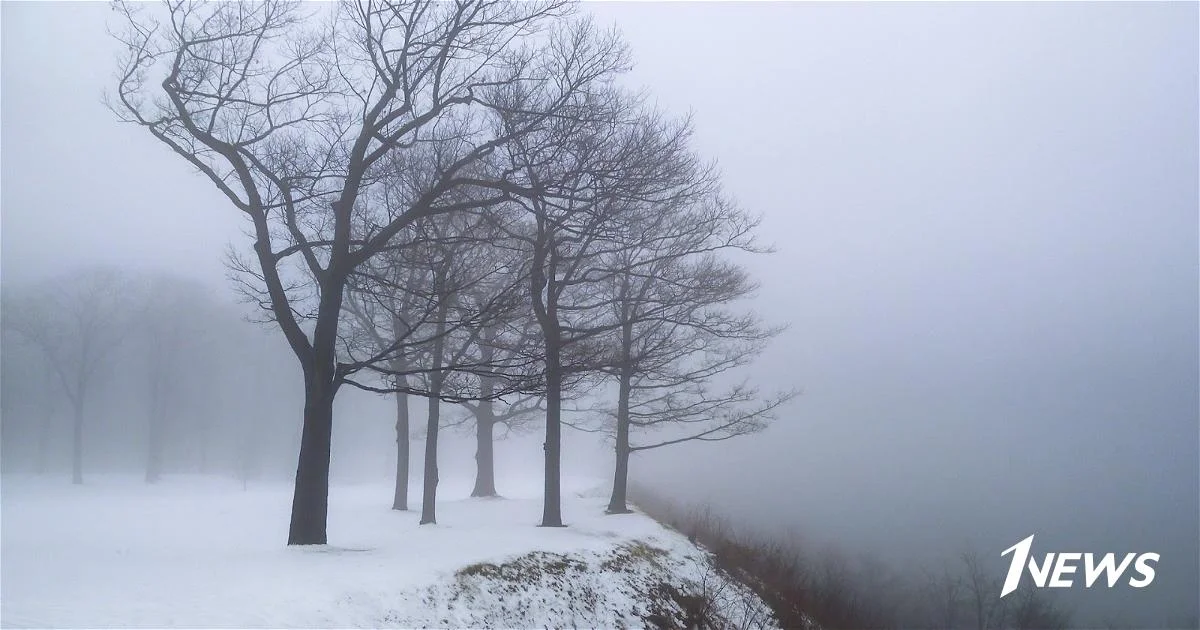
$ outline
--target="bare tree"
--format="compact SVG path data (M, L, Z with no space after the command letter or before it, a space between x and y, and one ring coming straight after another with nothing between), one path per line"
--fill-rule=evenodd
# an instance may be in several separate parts
M0 458L4 471L15 471L22 455L31 457L30 468L37 474L47 473L57 414L63 398L56 374L37 345L30 342L5 322L0 350L3 360L0 364L0 444L5 449ZM7 288L2 299L7 300L10 296ZM11 307L4 305L5 317ZM21 299L19 290L14 297Z
M676 367L669 377L646 368L642 388L669 391L646 401L638 412L622 411L622 417L639 412L643 424L686 423L719 416L718 425L691 435L688 439L724 439L752 428L787 396L768 401L759 408L747 409L758 393L741 387L714 398L706 387L708 380L752 353L753 342L771 334L746 321L702 312L705 306L723 303L747 293L751 287L739 270L722 267L708 259L691 261L724 246L746 248L746 224L724 225L722 220L743 218L725 206L711 216L691 215L697 220L684 229L683 210L713 195L716 176L689 150L690 126L671 123L643 106L640 98L614 90L599 92L580 104L572 116L508 146L512 170L526 178L527 186L543 192L537 197L519 199L533 224L512 237L525 239L534 257L529 292L546 353L546 481L543 526L561 526L558 486L564 382L621 363L632 366L634 357L616 358L608 347L623 343L618 332L657 318L666 330L687 328L688 322L676 322L680 315L694 318L689 340L671 331L665 338L678 340L679 346L658 352L656 360ZM633 302L636 289L614 296L614 290L635 278L647 284L641 295L648 303L676 290L684 273L712 279L710 285L693 290L693 298L680 297L678 310L671 312L655 307L648 316L632 312L622 318L619 304ZM727 352L725 358L687 369L679 367L700 353L696 339L720 340L723 336L751 347ZM653 278L674 264L681 273L659 283ZM622 465L627 464L627 435L622 435ZM679 409L671 408L686 394L691 400ZM652 448L682 441L678 439L638 447ZM632 330L623 345L632 350ZM666 253L674 242L679 252ZM628 421L618 428L627 434ZM628 387L621 400L629 401Z
M674 156L657 135L646 132L638 100L616 90L599 91L578 104L572 116L564 116L535 136L507 146L512 171L526 178L527 186L543 194L518 199L530 218L524 229L510 231L511 237L524 241L532 254L529 293L545 356L546 415L544 507L541 526L561 527L560 483L562 400L572 381L596 371L605 357L601 336L613 328L605 323L603 304L590 291L611 273L605 266L605 254L622 247L621 223L636 201L651 203L665 191L677 192L668 178ZM505 124L520 124L520 117L508 116ZM517 103L523 97L514 90L509 96Z
M1001 585L999 574L989 570L975 551L965 551L960 556L964 570L964 581L968 604L975 617L975 626L977 630L988 630L1002 625L1008 603L1000 597Z
M127 278L114 269L95 268L59 277L35 288L28 294L8 294L3 301L4 313L0 319L5 327L18 333L38 347L44 355L72 408L72 479L75 484L83 484L84 430L88 397L107 360L126 337L139 300Z
M474 342L464 348L466 362L477 364L478 368L470 371L478 388L473 398L463 395L460 404L470 413L459 425L473 425L476 442L476 475L471 497L496 497L494 441L497 426L504 427L506 434L527 429L544 400L543 373L544 354L526 290L529 276L529 252L520 242L509 239L500 224L521 221L513 207L492 209L477 228L483 238L475 245L488 253L482 265L505 271L466 289L470 299L479 304L488 303L492 306L491 316L477 321L478 328L470 332Z
M462 330L456 337L469 339L467 343L456 346L453 396L447 396L444 390L442 400L457 403L465 413L441 414L439 427L470 431L475 436L475 479L471 497L497 497L495 467L495 440L532 430L538 412L543 411L544 392L540 350L528 327L528 319L523 319L510 305L497 317L471 330ZM496 430L502 427L505 431L497 437Z
M616 459L609 513L628 513L626 502L629 457L631 453L691 441L721 441L760 430L773 416L773 411L796 394L786 391L764 399L755 388L740 384L723 390L714 384L731 370L748 364L761 352L765 343L783 329L763 326L753 314L735 312L731 306L753 294L757 287L741 266L720 257L726 251L761 253L769 251L755 244L752 232L758 221L721 197L715 170L700 164L688 148L691 132L689 121L672 122L653 115L645 117L640 133L658 140L658 154L674 156L671 160L659 159L657 178L662 187L651 204L632 198L615 243L605 257L607 268L592 275L603 280L595 289L596 300L606 302L611 313L612 344L616 350L604 368L617 382L617 404L606 411L615 419L614 436ZM630 436L634 432L664 431L667 436L635 443Z
M490 337L482 349L485 337L511 318L523 267L515 257L499 258L500 249L492 247L491 222L469 212L453 215L430 218L413 225L403 246L398 246L385 258L389 263L371 273L358 272L346 306L355 316L345 335L343 366L360 366L366 374L381 377L383 383L369 384L355 372L348 372L346 382L370 391L385 392L393 389L406 396L414 394L427 398L422 510L422 524L436 521L437 452L443 402L481 401L480 392L471 390L470 377L481 379L489 386L482 399L487 402L510 391L509 382L522 387L526 379L512 379L511 367L529 363L528 359L508 353L496 353L496 339ZM374 358L382 354L392 358L385 363Z
M364 341L370 344L374 352L380 352L392 345L395 339L409 337L426 314L418 310L411 290L399 295L395 292L364 291L360 289L348 291L346 305L354 318L354 325L363 332ZM408 488L410 472L411 423L410 419L408 370L416 361L414 354L392 351L389 367L398 374L393 377L393 396L395 405L396 461L392 509L404 511L408 509ZM409 270L406 286L416 286L417 271Z
M477 402L463 402L471 411L474 420L476 443L476 472L471 497L495 497L500 496L496 488L495 453L496 427L502 427L506 430L502 438L512 433L520 433L530 429L530 422L536 413L543 410L542 404L543 396L539 394L524 394L513 403L506 403L501 411L497 412L494 399L482 397L491 395L495 391L490 377L481 377L480 392L481 400Z
M958 555L957 568L945 567L938 573L927 573L926 584L913 594L923 600L924 605L919 608L917 616L911 623L927 627L968 630L1006 629L1019 630L1061 630L1070 626L1070 615L1038 589L1028 588L1001 599L1001 575L988 567L976 551L966 551Z
M614 411L616 458L613 491L607 512L625 513L629 458L632 453L692 441L719 442L761 430L774 418L774 411L797 395L793 390L766 396L744 382L722 389L715 382L732 369L748 364L780 329L762 327L752 314L733 314L717 307L748 294L750 287L738 269L708 257L692 263L675 265L677 274L666 272L622 277L615 299L621 325L617 342L618 354L611 369L618 381L617 403ZM645 290L661 283L670 287L662 292ZM660 432L653 440L647 436L652 432ZM640 441L632 439L635 434L643 435Z
M465 400L461 403L470 413L476 440L476 473L471 497L496 497L494 442L496 438L495 431L497 426L505 427L505 434L527 430L536 412L541 411L545 395L540 392L530 393L526 384L526 392L518 393L508 402L501 400L502 406L497 410L498 379L495 375L481 374L478 378L478 401ZM478 347L479 361L483 364L510 365L523 363L522 357L540 356L540 351L529 347L536 341L527 326L528 320L517 319L485 328L480 331Z
M126 120L144 128L208 178L250 222L254 253L241 267L247 282L286 338L304 373L305 409L288 544L325 544L333 399L347 372L336 357L344 294L353 271L386 248L403 229L421 218L500 203L519 190L488 165L491 154L555 117L564 105L619 68L610 47L596 46L591 29L571 29L568 37L545 32L567 12L561 2L517 3L479 0L354 3L328 9L283 2L239 3L168 2L162 21L137 6L118 4L127 26L118 36L128 51L119 69L113 107ZM390 209L363 199L390 155L409 153L437 158L404 208ZM520 125L490 124L505 92L518 83L528 96Z
M490 408L493 399L511 392L513 382L525 386L530 379L522 375L537 358L516 352L504 331L519 309L517 287L527 271L522 251L495 245L504 234L494 227L500 208L487 208L475 212L428 219L411 225L394 240L389 250L359 268L352 276L345 308L353 316L347 323L342 352L347 383L374 392L394 392L397 410L397 465L393 509L407 509L409 445L409 395L449 399L481 409ZM395 169L380 189L380 203L394 205L413 178L423 176L419 166ZM459 378L447 392L444 375L438 383L425 370L475 374L482 384L477 394L467 392ZM436 370L431 363L437 349L442 355ZM367 380L355 373L360 369L368 375ZM383 379L368 384L370 376ZM520 367L521 374L512 373L513 367Z
M439 477L437 457L438 453L438 432L440 425L441 397L445 383L447 320L456 295L451 288L450 255L445 254L433 267L431 288L438 297L432 343L428 356L429 371L427 377L429 394L427 398L427 420L423 469L422 511L419 524L431 524L436 522L436 493Z
M1007 614L1004 623L995 625L1015 630L1064 630L1071 627L1071 621L1070 614L1056 605L1038 589L1026 588L1015 594L1016 599L1006 610ZM1180 627L1189 627L1180 623ZM1195 627L1194 623L1190 627Z
M966 585L961 576L944 567L940 573L927 573L926 582L921 588L920 594L924 604L924 620L934 627L951 629L961 627L962 611L965 603Z
M211 321L211 309L206 297L207 289L199 283L175 276L157 276L146 280L146 307L139 313L140 327L147 355L147 372L150 406L147 429L147 447L145 477L147 483L155 483L161 478L163 466L163 453L170 421L181 402L182 387L197 380L195 370L200 361L193 355L205 342L207 321Z
M39 412L38 433L35 470L39 474L45 474L47 470L47 462L49 454L51 437L58 405L58 401L50 395L50 390L43 388L39 388L38 404ZM47 383L53 383L56 378L52 367L48 364L44 367L42 380Z
M396 464L392 510L407 510L410 469L411 428L409 402L410 390L409 375L410 367L419 363L422 339L414 339L416 332L434 316L437 309L436 298L426 290L428 270L413 263L411 247L389 251L364 265L352 278L344 307L354 317L349 323L350 332L345 335L352 346L367 346L363 353L368 355L389 354L388 367L395 375L391 377L396 413Z
M486 249L468 247L478 241L469 236L470 226L462 222L456 227L449 221L431 220L425 223L430 229L430 288L437 307L433 322L426 377L428 406L426 420L421 524L436 523L436 495L439 478L438 463L438 444L443 397L448 395L447 386L454 387L448 380L464 367L462 363L472 346L478 342L480 332L490 324L491 313L485 302L471 302L472 288L477 287L490 275L483 263L487 258Z

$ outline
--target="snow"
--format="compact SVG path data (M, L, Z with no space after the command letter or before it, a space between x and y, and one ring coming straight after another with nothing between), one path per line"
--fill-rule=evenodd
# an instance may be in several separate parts
M744 588L713 571L704 552L643 514L604 515L605 494L594 480L564 479L563 515L567 528L539 528L541 501L536 481L510 486L508 499L466 499L470 483L442 483L437 525L418 526L418 511L390 511L391 488L387 485L335 485L331 491L328 546L290 547L284 546L291 495L288 485L242 487L236 482L204 478L169 478L151 487L132 479L94 476L83 486L72 486L60 479L4 476L0 487L0 625L7 627L459 627L602 627L645 626L652 604L674 600L653 594L665 584L689 593L706 592L738 609L736 625L767 620L765 607ZM420 496L415 487L409 501L416 507Z

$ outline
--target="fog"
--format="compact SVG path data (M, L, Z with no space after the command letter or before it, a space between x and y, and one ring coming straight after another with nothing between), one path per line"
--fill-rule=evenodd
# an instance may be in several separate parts
M971 548L990 558L1032 533L1036 551L1157 552L1162 555L1154 585L1144 589L1074 589L1063 594L1083 624L1118 618L1144 627L1200 615L1200 152L1197 4L588 3L585 9L618 27L629 41L636 66L628 78L669 111L694 113L699 152L718 161L728 193L763 219L759 235L777 251L744 261L762 285L751 307L768 321L790 325L750 371L763 388L802 390L765 432L715 444L685 444L634 456L630 474L636 483L690 502L703 502L752 529L798 535L813 545L878 555L898 567L943 560ZM117 47L104 31L111 12L105 4L2 3L0 283L24 287L82 266L99 264L192 278L207 285L223 313L218 337L259 336L276 368L264 368L271 393L268 469L284 480L293 469L302 399L299 370L273 327L241 322L248 313L226 278L225 251L248 247L243 220L212 185L142 130L118 123L101 98L112 82ZM333 473L341 479L386 478L392 469L390 402L352 391L338 400ZM571 469L607 473L607 450L588 436L574 435L566 446ZM120 394L136 377L116 374L102 407L112 427L141 404ZM539 456L536 429L531 437L498 444L501 471ZM109 432L89 459L117 468L140 450ZM4 390L37 376L4 347ZM235 409L263 396L228 389L209 404ZM451 438L446 469L470 468L470 451Z

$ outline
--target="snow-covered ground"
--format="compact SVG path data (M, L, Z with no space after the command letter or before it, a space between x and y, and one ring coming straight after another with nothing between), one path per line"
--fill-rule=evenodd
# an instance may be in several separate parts
M710 568L705 554L680 535L639 514L604 516L605 494L594 481L574 479L564 481L564 528L537 528L541 507L537 482L505 483L506 499L467 499L467 483L443 482L436 526L418 526L418 513L391 511L388 485L335 485L331 492L328 547L286 547L290 487L283 485L241 487L237 482L202 478L169 478L152 487L130 478L91 476L85 486L71 486L62 479L5 476L0 481L0 622L5 627L611 627L646 626L655 612L669 614L683 610L669 593L706 594L719 600L734 626L758 626L769 620L760 601ZM414 487L411 504L419 506L419 494Z

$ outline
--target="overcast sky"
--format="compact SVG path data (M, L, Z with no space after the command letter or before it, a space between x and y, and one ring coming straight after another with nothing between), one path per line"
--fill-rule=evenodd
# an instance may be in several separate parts
M751 264L764 286L753 307L770 321L792 324L753 372L766 388L799 386L804 392L769 432L739 441L638 456L632 474L773 524L849 547L869 546L892 558L954 552L969 544L991 555L1032 533L1039 535L1033 551L1160 551L1159 581L1144 592L1091 593L1084 605L1103 612L1173 610L1195 615L1200 584L1200 437L1198 160L1197 3L954 4L588 4L604 22L616 22L631 43L637 66L629 81L648 88L663 108L695 114L699 150L720 162L730 194L764 218L762 236L779 251ZM104 31L105 4L3 2L1 274L6 284L98 260L184 272L221 286L225 244L241 242L239 216L205 181L142 130L120 125L101 103L117 53Z

